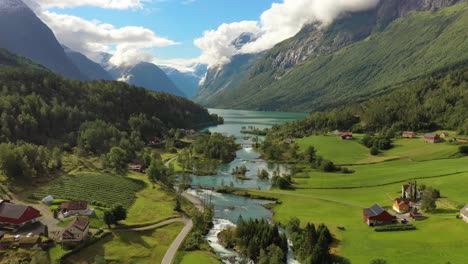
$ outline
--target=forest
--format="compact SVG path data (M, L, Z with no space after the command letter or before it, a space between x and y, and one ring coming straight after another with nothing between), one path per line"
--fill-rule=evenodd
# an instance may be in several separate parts
M360 133L375 133L380 132L387 137L391 137L402 131L412 131L421 132L434 131L440 129L454 130L461 134L468 134L468 65L460 68L454 68L410 81L392 88L390 93L376 97L364 102L326 112L314 112L305 120L297 121L281 127L275 127L269 132L270 137L286 138L291 136L300 137L332 131L336 129L343 131L350 131Z

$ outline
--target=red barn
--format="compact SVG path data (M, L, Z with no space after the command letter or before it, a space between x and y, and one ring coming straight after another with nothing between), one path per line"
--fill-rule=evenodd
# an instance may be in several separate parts
M379 205L377 204L376 204L369 208L366 208L363 210L364 220L369 226L383 225L395 223L397 218L389 213Z
M22 226L28 223L32 223L37 221L37 219L41 216L40 212L34 208L29 206L23 205L14 204L8 201L0 201L0 224L5 225L18 226Z
M440 141L440 136L438 134L432 133L428 133L424 135L424 141L430 143L435 143L439 141Z
M343 140L348 140L353 138L353 133L351 132L342 132L341 131L340 136Z

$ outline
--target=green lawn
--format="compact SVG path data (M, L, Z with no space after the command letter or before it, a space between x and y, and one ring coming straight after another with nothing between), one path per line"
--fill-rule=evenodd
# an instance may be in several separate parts
M213 254L208 252L202 251L194 251L188 253L183 256L182 261L178 262L181 264L201 264L199 263L208 264L214 264L223 263Z
M108 263L138 263L147 264L160 263L164 255L171 244L183 227L183 223L175 223L159 229L139 232L117 232L110 236L68 257L65 263L93 263L95 256L103 256Z
M133 173L128 177L145 182L146 186L145 188L136 194L137 198L133 205L129 208L128 217L122 224L129 225L133 225L158 222L173 217L178 216L178 214L173 210L175 206L175 193L168 192L156 184L154 185L149 181L146 175L137 173Z
M413 139L399 139L394 142L394 148L389 150L385 152L385 155L390 156L400 156L407 157L413 160L418 161L423 161L428 160L449 158L454 155L458 153L458 146L445 143L437 143L433 144L429 143L425 143L421 138L417 138Z

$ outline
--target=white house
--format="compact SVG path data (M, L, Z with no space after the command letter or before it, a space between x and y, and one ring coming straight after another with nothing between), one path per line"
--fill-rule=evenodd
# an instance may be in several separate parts
M464 208L460 210L460 215L463 220L468 223L468 203Z

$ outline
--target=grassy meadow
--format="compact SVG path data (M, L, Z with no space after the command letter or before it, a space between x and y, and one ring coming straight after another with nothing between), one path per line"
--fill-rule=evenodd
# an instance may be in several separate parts
M279 190L275 189L268 191L250 190L252 194L280 199L281 203L274 207L274 220L285 224L291 217L299 217L303 226L308 222L327 224L338 241L331 250L349 259L353 263L370 263L371 259L383 258L389 263L401 263L403 259L409 263L466 263L466 249L468 245L468 224L456 218L459 209L468 202L468 193L465 188L468 181L468 157L457 157L458 146L446 143L428 144L419 139L400 139L395 141L395 148L382 153L380 157L391 160L379 163L359 164L369 159L368 149L361 146L357 140L346 141L330 136L313 136L296 141L302 151L312 144L318 150L318 154L339 164L356 164L347 167L356 172L352 174L330 173L317 172L305 166L295 179L294 190ZM416 178L419 185L423 184L439 189L442 197L437 203L438 208L434 214L427 213L428 219L415 222L417 230L402 232L376 232L363 222L362 209L377 203L390 210L393 198L399 197L402 183ZM338 230L342 226L346 230Z

